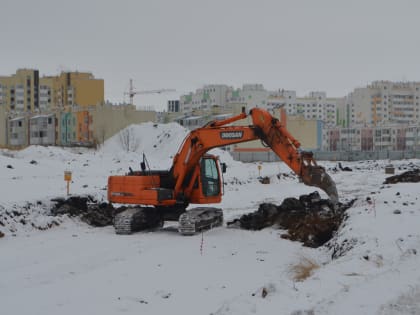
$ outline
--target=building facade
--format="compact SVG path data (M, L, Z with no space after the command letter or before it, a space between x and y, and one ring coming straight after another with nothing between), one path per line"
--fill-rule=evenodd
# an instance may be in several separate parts
M180 98L180 111L184 113L188 113L194 110L209 110L215 105L223 107L226 106L227 97L227 93L231 88L226 85L206 85L203 88L197 89L194 93L190 93L186 95L182 95Z
M0 106L5 107L7 111L23 112L28 111L33 112L39 109L40 105L39 100L39 71L31 69L19 69L13 76L0 76Z
M234 105L240 104L248 110L254 107L259 107L272 111L279 108L284 108L288 116L301 116L307 120L317 120L322 121L325 126L335 126L337 122L337 106L343 100L336 98L328 98L325 92L310 92L307 96L301 97L297 97L296 92L288 90L281 89L277 91L267 91L262 84L245 84L239 89L235 89L226 85L207 85L193 93L187 95L181 96L180 105L180 112L186 116L193 116L192 113L199 110L210 112L213 107L220 107L226 109Z
M398 124L389 124L378 126L361 126L345 128L330 128L323 130L323 134L322 149L326 151L401 151L405 150L412 151L418 151L420 148L420 126L417 124L408 125Z
M419 115L420 105L420 82L402 82L380 81L376 81L371 84L362 88L357 88L345 98L347 99L340 110L342 119L346 122L344 127L350 127L359 125L374 126L397 123L404 124L412 124L420 122Z
M157 113L153 110L137 110L135 106L130 104L117 105L113 105L109 103L106 103L99 106L95 106L89 109L92 121L91 127L89 127L92 132L92 136L94 143L101 144L109 138L113 136L118 132L131 124L136 124L146 122L156 122L157 118Z
M24 116L19 116L8 120L8 144L13 148L21 148L25 147L29 145L29 133L28 118Z
M37 115L29 118L29 144L34 145L56 145L56 119L54 114L50 114L48 115Z
M94 106L104 102L104 80L95 78L91 73L83 72L63 72L57 76L51 76L39 77L39 70L29 69L18 69L15 74L8 76L0 76L0 105L10 112L27 112L38 113L58 108L62 109L71 106L83 106L81 107Z

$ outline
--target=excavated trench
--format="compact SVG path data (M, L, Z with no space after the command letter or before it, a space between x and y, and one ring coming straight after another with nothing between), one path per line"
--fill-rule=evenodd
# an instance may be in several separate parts
M328 200L322 199L317 191L307 195L301 195L299 199L291 197L284 199L281 205L277 205L270 203L266 203L260 204L259 209L252 213L246 214L237 219L227 223L227 227L237 227L250 230L260 230L270 226L274 226L288 231L281 236L287 239L301 242L306 246L315 248L323 245L331 239L345 218L345 211L352 206L355 200L345 203L339 203L336 207Z
M287 198L279 205L268 203L260 204L257 211L244 215L239 218L227 223L227 227L235 227L252 230L259 230L271 226L286 230L282 237L292 240L301 242L305 245L311 247L317 247L324 244L333 237L334 233L339 227L345 217L345 210L352 206L353 201L345 204L340 204L334 208L330 201L321 199L317 191L308 195L303 195L298 198ZM106 202L101 202L89 195L83 196L72 196L68 198L56 198L51 200L54 205L46 212L58 219L53 219L52 224L39 226L40 231L58 225L63 222L58 218L62 215L77 217L82 221L94 227L102 227L112 225L115 215L125 210L125 206L117 208ZM6 211L4 215L0 217L0 230L0 239L5 233L6 223L12 221L16 224L22 222L26 224L30 223L30 217L18 211ZM38 225L32 223L33 228L37 228ZM31 211L29 204L27 212ZM13 234L15 230L9 230Z
M397 175L391 176L386 178L384 184L393 184L400 183L409 182L413 183L420 182L420 169L414 169L402 173Z
M354 201L344 204L340 203L336 208L329 200L321 199L318 191L307 195L301 195L298 199L293 197L284 199L281 205L277 205L270 203L266 203L260 204L259 209L252 213L246 214L237 219L227 223L227 227L236 227L251 230L260 230L267 227L272 226L287 230L281 237L302 242L305 246L316 247L323 245L333 237L334 233L339 227L345 216L345 210L351 207ZM78 216L83 221L92 226L100 227L114 224L113 220L116 214L126 209L125 207L115 208L110 204L105 202L97 202L92 196L73 196L67 199L61 198L54 199L55 205L51 210L51 215L59 215L66 214L72 216Z

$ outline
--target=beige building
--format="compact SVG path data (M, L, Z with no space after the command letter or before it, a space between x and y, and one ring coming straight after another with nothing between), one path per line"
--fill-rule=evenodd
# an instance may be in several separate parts
M39 70L29 69L18 69L14 75L0 77L0 106L5 107L7 111L20 112L41 112L50 110L56 108L64 108L75 105L84 107L97 105L104 102L104 80L95 78L91 73L83 72L63 72L57 76L53 76L39 77Z
M307 150L313 150L320 149L322 145L322 132L323 124L320 120L312 119L305 119L301 116L287 116L287 129L293 137L297 139L301 144L301 148Z
M4 106L0 106L0 148L2 148L6 147L7 143L7 113Z
M103 104L99 106L91 107L89 111L92 117L92 128L93 138L96 143L102 143L109 138L115 135L119 131L131 124L136 124L146 122L156 122L157 116L155 111L139 110L138 111L134 105L119 105Z
M301 144L301 148L307 150L315 150L321 148L322 142L322 129L323 125L322 121L314 119L306 119L300 115L298 116L292 116L285 114L281 115L281 109L275 109L277 110L270 111L274 117L282 121L286 128L294 138L296 138ZM243 152L262 152L271 151L271 149L264 146L260 140L257 140L248 142L236 144L231 146L230 151ZM251 118L249 116L247 119L238 122L236 125L244 125L244 126L252 124Z
M15 75L7 76L0 76L0 106L5 107L9 111L15 111L19 112L30 111L34 111L39 109L39 71L32 69L18 69Z

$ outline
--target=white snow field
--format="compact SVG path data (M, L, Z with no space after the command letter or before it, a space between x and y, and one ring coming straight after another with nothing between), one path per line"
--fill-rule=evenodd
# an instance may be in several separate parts
M124 174L129 168L138 169L144 152L152 169L167 169L187 131L175 124L163 125L143 124L128 127L129 144L123 143L118 135L106 142L104 146L96 150L33 146L21 151L0 150L0 214L10 210L25 214L26 221L10 220L0 225L0 230L5 236L0 239L0 314L72 314L239 314L420 314L420 183L382 184L387 175L383 169L389 161L342 162L353 172L332 172L337 162L320 162L336 182L341 202L357 198L353 207L347 210L348 217L331 242L337 251L324 247L313 249L279 237L284 231L274 228L251 231L221 227L192 236L180 236L176 230L176 222L166 222L163 229L152 232L142 232L126 236L116 235L112 227L93 228L75 218L49 216L46 208L36 204L48 204L51 198L67 196L63 172L72 170L73 178L69 192L74 195L90 194L106 202L107 176L115 174ZM263 163L260 175L256 163L247 164L234 161L225 151L213 150L229 166L225 178L225 193L220 207L224 209L225 222L256 210L261 202L281 203L284 198L297 196L316 190L299 183L296 176L275 176L281 173L292 174L285 163ZM412 167L420 167L420 160L392 161L398 174ZM264 185L257 180L258 175L271 177L271 183ZM304 267L312 273L299 278L299 267ZM43 232L33 227L50 227ZM55 219L60 225L52 225ZM320 191L322 198L328 197Z

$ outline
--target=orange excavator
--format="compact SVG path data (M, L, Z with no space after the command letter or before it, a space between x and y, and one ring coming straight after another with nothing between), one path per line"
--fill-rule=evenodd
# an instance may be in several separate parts
M333 204L338 204L338 196L335 184L323 167L318 165L313 157L313 153L299 150L300 144L287 130L281 122L264 109L254 108L248 113L252 120L252 126L232 126L231 123L248 117L244 108L241 114L223 120L210 122L205 125L190 132L186 137L174 158L171 170L150 170L144 157L140 170L136 171L130 170L125 176L110 176L108 180L108 200L114 203L131 204L128 208L115 216L114 225L117 234L126 234L145 229L155 228L162 225L164 220L179 220L178 230L182 234L190 234L222 224L223 220L222 209L210 207L199 207L185 211L190 204L212 204L221 202L223 188L222 174L226 169L225 163L220 164L217 156L206 154L210 149L260 139L276 153L300 178L304 184L317 187L326 192Z

